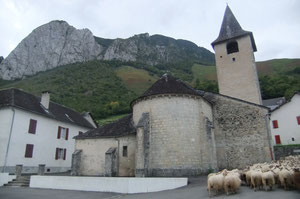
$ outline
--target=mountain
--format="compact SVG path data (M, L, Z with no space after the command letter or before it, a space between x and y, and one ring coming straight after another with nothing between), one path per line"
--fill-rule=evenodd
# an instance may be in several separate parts
M129 63L113 61L94 60L86 62L69 64L48 71L42 72L21 80L8 81L0 80L0 89L11 87L20 88L35 95L40 96L42 91L46 90L51 91L51 100L58 103L71 107L80 112L84 111L88 111L92 113L96 119L105 118L113 115L117 115L131 112L130 102L142 94L146 90L167 71L174 76L182 79L196 88L208 91L217 92L216 70L215 66L209 65L203 65L196 63L191 66L187 72L183 70L169 68L166 70L158 68L154 69L145 64ZM261 88L264 99L284 96L288 99L292 95L294 91L300 91L300 59L276 59L257 63L257 65Z
M18 79L33 75L41 71L46 71L64 65L79 62L84 62L94 60L116 60L124 62L133 62L142 63L154 66L185 62L189 60L190 63L195 62L205 64L214 64L214 54L204 48L198 46L190 41L182 40L177 40L165 36L144 34L136 35L127 39L106 39L94 36L90 30L86 29L78 30L64 21L53 21L35 29L25 38L19 44L0 64L0 78L7 80L11 80Z

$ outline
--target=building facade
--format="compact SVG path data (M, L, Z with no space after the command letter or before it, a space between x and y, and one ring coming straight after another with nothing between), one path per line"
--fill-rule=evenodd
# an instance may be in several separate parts
M226 95L261 105L262 101L261 96L254 54L257 51L255 41L252 32L243 30L230 9L229 6L227 6L218 38L212 43L212 45L215 51L216 65L219 90L220 94Z
M74 174L79 175L122 176L191 176L206 173L212 170L242 168L257 162L271 161L273 157L273 152L269 128L268 108L257 104L218 94L196 90L180 80L165 74L156 82L140 97L131 103L133 113L111 124L87 132L81 135L76 136L76 153L73 157L77 165L73 165Z
M260 162L267 162L273 160L273 153L271 133L269 127L269 109L261 105L261 99L253 52L257 50L252 33L241 29L241 28L228 6L225 13L219 37L212 44L216 52L217 71L220 94L196 90L184 82L169 75L164 75L139 97L131 102L132 114L113 123L94 130L90 130L84 134L76 136L76 152L73 157L73 171L75 175L136 176L140 177L157 176L192 176L222 169L242 169L249 165ZM86 165L94 168L89 170ZM131 154L125 157L124 154Z
M39 165L45 165L45 172L62 172L70 170L71 166L72 153L74 152L75 143L72 137L96 127L95 123L87 121L91 119L87 114L84 116L73 110L50 101L50 94L45 92L41 98L32 95L23 91L16 89L0 90L0 171L5 172L14 173L16 169L16 165L22 165L22 169L23 173L37 173Z
M279 145L300 144L300 95L299 93L295 93L291 100L281 105L274 109L271 113L271 129L273 142L275 145Z

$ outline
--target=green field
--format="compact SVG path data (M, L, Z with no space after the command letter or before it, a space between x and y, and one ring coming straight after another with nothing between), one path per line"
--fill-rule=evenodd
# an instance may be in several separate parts
M152 75L152 77L149 72L143 69L139 69L129 66L121 66L115 70L116 75L121 78L124 83L128 89L134 92L138 95L142 95L158 78L156 75Z

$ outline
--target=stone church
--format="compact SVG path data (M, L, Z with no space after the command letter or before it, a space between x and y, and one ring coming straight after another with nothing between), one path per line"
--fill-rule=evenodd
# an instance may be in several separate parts
M254 57L256 46L252 32L243 30L227 5L218 39L212 43L215 53L218 79L220 94L212 93L194 89L184 82L169 75L164 75L156 82L141 96L131 102L132 113L116 122L89 131L75 137L76 141L72 164L72 174L77 175L124 176L146 177L151 176L191 176L225 168L243 168L248 165L259 162L271 161L273 157L271 138L269 127L268 108L261 105L261 98Z

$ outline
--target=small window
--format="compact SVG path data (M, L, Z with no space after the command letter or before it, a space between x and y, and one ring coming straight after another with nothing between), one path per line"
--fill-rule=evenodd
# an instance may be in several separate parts
M30 119L29 128L28 133L35 134L36 133L36 129L37 121L32 119Z
M227 43L226 47L227 49L227 54L236 53L234 52L239 52L238 44L237 41L234 41Z
M297 121L297 124L300 125L300 116L298 116L296 117Z
M277 120L273 120L272 122L274 130L275 128L279 128L278 123L278 121Z
M66 149L60 148L56 148L56 152L55 157L56 160L61 159L65 160L66 158Z
M281 142L280 135L275 135L275 143L277 144L281 144Z
M59 126L58 129L57 139L63 138L62 139L68 140L69 129L67 128L66 128Z
M34 145L30 144L26 144L25 154L25 158L32 158L33 154L33 149Z
M123 146L123 157L127 157L128 155L128 150L127 146Z
M296 141L295 140L292 136L292 141Z
M236 58L232 58L232 61L235 62Z

